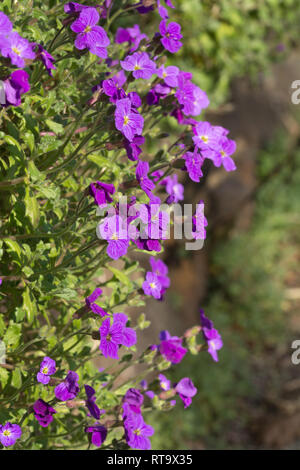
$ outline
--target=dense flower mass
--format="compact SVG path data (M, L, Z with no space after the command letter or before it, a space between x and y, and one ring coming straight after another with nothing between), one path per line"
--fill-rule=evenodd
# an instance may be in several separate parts
M101 447L107 438L107 448L150 449L154 429L145 422L143 414L149 410L174 408L177 395L187 408L198 390L188 376L174 384L161 371L180 363L188 352L208 351L215 362L223 345L221 336L201 310L200 324L177 337L165 330L160 333L160 344L147 347L141 354L137 346L137 333L150 325L144 314L133 318L118 309L142 306L146 295L162 302L171 283L167 264L155 254L163 251L163 241L169 238L170 213L185 201L183 181L187 174L193 183L200 183L207 161L230 172L237 168L232 157L236 150L236 142L229 138L227 129L196 118L209 106L209 97L193 80L192 74L166 62L165 50L174 55L183 45L180 24L168 20L174 6L171 0L140 1L130 7L105 0L94 6L71 2L51 8L40 23L51 17L49 30L42 31L37 19L12 22L0 11L0 101L4 131L1 136L3 187L10 195L11 210L5 216L0 246L1 258L9 260L4 276L3 291L11 281L18 287L16 296L9 290L4 295L12 304L13 318L1 314L0 325L9 346L8 351L25 370L3 370L0 382L3 389L16 397L17 411L4 408L12 422L19 420L20 425L9 422L0 426L0 442L5 447L13 446L22 434L21 425L26 431L51 426L51 431L40 429L36 445L42 447L50 435L62 439L57 446L65 445L67 439L85 435L89 446ZM208 222L204 214L204 201L199 201L195 213L189 215L193 240L205 240ZM155 34L146 34L139 24L132 25L131 12L144 15L156 9L161 19ZM136 364L144 367L141 377L122 377L122 371ZM92 359L114 359L114 367L96 367ZM137 258L148 255L150 266L143 276ZM115 438L114 432L123 424L125 435ZM35 440L24 435L18 445ZM162 119L169 118L172 124L166 126ZM140 381L150 371L155 373ZM57 432L62 422L65 430ZM63 25L52 34L57 24Z

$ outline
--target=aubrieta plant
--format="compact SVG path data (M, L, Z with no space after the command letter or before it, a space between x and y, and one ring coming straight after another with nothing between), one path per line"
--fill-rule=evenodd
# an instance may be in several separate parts
M212 321L201 311L198 325L176 337L171 330L161 332L158 344L149 346L141 354L137 348L139 332L149 326L144 314L131 318L133 307L141 307L149 296L161 303L170 284L168 269L161 256L168 223L165 212L156 209L162 202L169 207L184 200L184 188L177 178L184 171L195 184L203 178L202 165L206 161L229 172L236 169L232 156L236 147L227 130L201 119L201 112L210 105L206 93L193 83L192 73L172 65L172 55L184 47L184 30L171 17L175 5L169 0L106 0L100 4L50 1L4 1L0 5L0 192L1 224L0 247L0 338L6 348L6 361L0 365L0 442L4 448L31 449L65 449L86 448L117 449L150 449L154 430L147 422L147 415L156 409L166 412L177 406L189 407L198 390L190 377L184 377L177 383L171 382L166 371L182 361L186 354L205 351L217 362L222 340ZM192 238L203 240L206 236L203 200L199 202L192 221ZM150 255L146 274L130 254L134 251ZM158 19L156 33L141 30L146 14ZM138 202L141 210L137 213L131 211ZM119 202L126 195L126 204Z

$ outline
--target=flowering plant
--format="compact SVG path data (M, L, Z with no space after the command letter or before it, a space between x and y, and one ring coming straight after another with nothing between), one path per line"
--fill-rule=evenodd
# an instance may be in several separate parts
M87 447L150 449L154 428L147 423L147 413L154 409L169 411L179 402L178 406L189 407L198 389L188 376L173 384L162 372L181 362L186 354L207 351L216 362L223 340L211 321L201 312L198 326L188 330L179 337L168 331L161 331L158 345L150 345L143 351L137 344L140 332L150 325L144 315L132 316L132 307L142 307L148 295L161 302L170 284L168 269L161 256L168 229L168 212L174 204L184 200L184 188L177 178L184 173L196 184L203 177L203 163L232 171L236 168L232 156L235 150L235 142L228 138L228 130L202 120L201 113L210 104L206 93L193 82L191 73L172 65L172 55L184 47L184 33L179 24L168 19L175 6L172 2L106 0L100 3L32 2L30 17L26 11L26 2L18 2L18 11L12 11L10 0L3 0L0 13L0 124L0 187L1 195L0 275L2 280L0 296L0 335L6 346L6 363L0 364L0 442L5 447L41 449L82 447L85 434ZM191 220L191 239L204 241L208 222L204 215L204 202L200 201ZM158 17L157 32L151 37L135 23L125 29L118 20L130 20L133 12L138 19L147 14ZM133 251L149 256L149 271L145 274L132 256ZM161 133L162 125L170 129L170 134ZM130 373L135 366L141 373ZM160 211L162 201L168 208Z

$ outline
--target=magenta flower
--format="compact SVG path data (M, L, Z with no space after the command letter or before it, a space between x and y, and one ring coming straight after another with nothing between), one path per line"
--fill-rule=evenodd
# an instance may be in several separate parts
M95 392L94 388L88 385L84 385L87 398L86 402L85 402L91 416L98 420L100 417L101 412L97 405L96 404L96 399Z
M133 52L137 50L141 41L144 39L148 39L148 37L140 31L139 25L135 24L133 27L124 29L125 28L118 28L116 35L115 42L120 44L126 42L128 42L132 44L132 46L129 52Z
M72 371L69 371L65 380L55 388L54 392L57 399L61 401L66 401L74 399L77 395L79 393L80 389L78 385L78 381L79 377L77 373Z
M159 259L152 256L150 258L150 262L152 270L152 271L157 277L159 282L163 289L165 289L169 288L170 284L170 280L168 276L168 268L166 264L160 259Z
M214 160L216 154L216 150L218 149L220 137L220 128L212 126L209 122L205 121L201 122L198 122L193 129L195 136L194 134L193 140L196 146L201 150L201 154L206 158Z
M135 135L141 135L143 130L144 121L143 117L132 108L132 104L130 98L125 98L116 102L115 121L116 128L124 135L129 142L132 142Z
M37 420L42 427L47 427L53 420L53 416L56 412L54 408L53 408L47 403L43 400L42 399L38 399L33 405L34 415Z
M167 25L166 19L160 22L159 29L162 37L161 42L165 49L172 53L176 53L182 46L182 42L179 40L183 37L181 34L181 26L173 21Z
M161 293L162 287L158 279L157 275L151 272L147 272L146 276L146 280L144 281L142 286L143 290L146 295L152 296L156 299L160 299L161 297Z
M51 375L55 374L56 370L56 364L55 360L54 360L49 357L45 357L41 363L40 366L40 370L37 374L37 381L45 385L49 383Z
M234 140L231 140L226 137L222 137L219 142L219 147L216 153L216 155L213 159L214 165L219 168L222 164L225 169L227 172L236 170L236 166L231 156L236 150L236 144Z
M170 195L169 196L166 201L168 204L177 203L182 200L184 199L184 187L182 184L178 183L178 178L177 174L172 174L174 175L168 176L160 182L160 184L165 185L166 192Z
M139 147L145 143L145 138L142 136L135 136L131 142L126 139L125 138L124 145L128 158L132 161L137 161L140 154L141 154L142 150L142 149Z
M0 36L4 36L9 34L12 30L12 24L8 17L2 12L0 12Z
M141 393L138 389L133 388L129 388L131 389L128 389L124 397L123 398L123 403L127 403L129 406L130 410L134 412L135 413L141 413L141 407L143 403L144 399L143 395Z
M26 66L25 59L34 59L36 56L33 50L34 44L21 37L17 32L12 32L6 37L0 35L0 49L2 56L6 57L11 59L12 64L22 68Z
M154 430L151 426L146 424L141 414L132 412L129 407L128 404L124 403L123 406L124 411L123 416L123 422L125 431L125 435L127 443L130 447L134 449L147 450L151 449L151 443L149 437L154 434Z
M52 71L53 70L57 69L56 68L53 64L53 63L55 60L50 53L49 53L40 45L38 45L39 57L42 61L48 73L51 77L53 76Z
M204 160L204 158L198 153L198 149L199 148L195 147L193 152L188 151L182 156L185 160L185 167L188 173L191 180L195 182L199 182L201 177L203 176L202 169L201 170Z
M159 374L158 379L159 377L160 385L161 389L165 391L167 391L171 389L171 381L166 378L163 374Z
M212 326L214 326L212 321L206 317L203 310L200 310L200 318L202 329L203 336L208 346L208 351L211 356L215 362L218 362L218 355L217 351L221 349L223 345L223 342L221 337L217 330Z
M101 447L107 436L107 430L104 426L98 425L94 425L96 426L90 426L85 428L85 432L91 434L91 443L97 447Z
M128 55L124 61L120 61L121 66L124 70L133 72L133 77L137 79L141 78L146 79L150 79L156 70L156 66L155 62L151 61L147 52L135 52L132 56Z
M113 314L113 322L111 325L111 318L106 318L103 322L99 330L100 332L100 350L105 357L110 357L114 359L118 359L118 350L120 345L123 345L127 347L130 347L136 344L136 334L134 330L125 326L129 318L125 314L121 313Z
M208 224L206 217L204 215L204 202L200 201L197 205L196 211L192 219L193 227L192 235L194 239L200 239L204 240L206 237L206 230L205 228Z
M148 176L149 168L149 162L139 161L136 168L136 177L139 184L142 190L146 192L147 196L155 187L155 185L152 180L150 180Z
M177 384L175 388L176 392L178 393L184 404L184 408L186 408L190 406L192 402L192 397L196 396L197 390L197 389L194 385L191 379L186 377L186 378L181 379Z
M95 8L86 8L81 11L77 20L72 23L71 28L77 35L75 42L75 47L80 50L87 48L94 54L101 58L107 58L107 52L106 48L110 43L109 39L104 29L97 25L100 18L99 14Z
M95 204L99 206L100 207L104 207L108 204L106 203L111 203L113 200L111 196L115 193L115 188L113 184L106 183L99 181L98 181L94 183L91 183L89 187L89 191L90 195L94 197Z
M102 289L98 288L96 288L91 295L86 298L85 301L88 308L94 313L103 317L108 315L106 311L105 311L98 305L95 302L97 299L102 293Z
M21 95L29 91L30 90L29 77L26 71L22 70L15 70L8 79L1 83L3 83L2 89L0 89L0 103L4 106L8 106L10 105L15 106L19 106L21 103Z
M126 76L123 70L122 70L112 77L108 79L103 81L102 84L103 90L106 95L110 97L110 102L115 103L119 100L125 98L126 98L126 94L122 87L126 81Z
M176 87L178 86L178 82L179 68L175 66L169 66L165 67L163 64L157 71L157 76L164 80L165 84L171 87Z
M159 346L159 350L160 352L167 361L169 361L174 364L180 363L183 358L187 352L187 348L186 350L182 345L182 341L183 340L178 337L174 336L175 337L171 337L167 331L168 334L165 339L162 340Z
M74 2L68 2L68 3L64 5L64 9L65 13L70 14L75 12L79 12L83 10L84 9L91 8L93 7L91 7Z
M0 440L1 444L5 447L9 447L14 445L17 439L21 438L22 432L20 426L16 424L12 424L8 422L4 425L0 425Z
M126 227L126 224L123 220L119 215L115 215L111 217L106 217L102 223L98 225L97 232L99 237L108 241L107 252L108 256L113 259L118 259L122 256L126 254L129 246L130 240L131 229L135 230L133 226Z

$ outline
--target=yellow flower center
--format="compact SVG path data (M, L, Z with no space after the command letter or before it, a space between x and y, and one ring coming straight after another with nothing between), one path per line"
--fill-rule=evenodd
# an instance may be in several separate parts
M42 370L43 375L44 374L48 374L48 367L44 367Z
M163 78L166 78L167 77L167 73L165 72L163 72Z
M20 53L22 52L18 51L20 50L15 47L12 47L13 52L14 52L18 55L22 54Z
M155 287L156 289L156 285L153 281L151 284L150 282L150 287L154 289Z
M113 235L112 233L111 239L114 240L118 240L118 237L116 233L114 233Z
M106 338L106 339L108 342L112 340L110 339L112 339L110 334L108 334Z
M206 136L202 136L200 137L203 142L207 143L208 141L208 137Z
M141 68L137 63L134 67L134 70L140 70Z
M8 430L5 430L3 433L4 436L10 436L11 434L12 433Z
M91 26L87 26L84 31L84 33L88 33L92 31L92 30Z
M126 116L124 118L124 125L127 125L129 122L129 118L130 117Z
M225 157L226 155L226 154L222 149L220 152L222 157Z
M142 434L141 433L140 429L136 429L135 431L134 429L134 434L138 435Z

